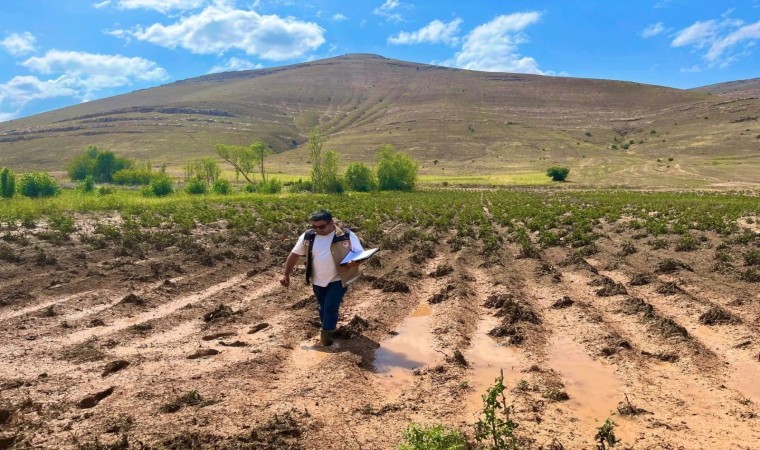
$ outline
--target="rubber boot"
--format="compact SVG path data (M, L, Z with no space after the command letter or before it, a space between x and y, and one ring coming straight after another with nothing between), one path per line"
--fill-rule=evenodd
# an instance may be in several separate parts
M320 338L320 342L322 346L331 346L333 343L333 335L334 331L321 330Z

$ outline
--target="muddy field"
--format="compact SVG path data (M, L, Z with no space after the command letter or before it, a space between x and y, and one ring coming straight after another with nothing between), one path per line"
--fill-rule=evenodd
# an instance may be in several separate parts
M194 227L182 243L127 248L89 225L96 218L119 229L119 218L77 216L77 231L51 239L44 225L4 232L0 277L0 448L111 448L396 449L407 425L440 423L472 435L484 393L502 369L524 449L592 449L597 427L611 417L622 449L751 449L760 447L760 286L747 250L760 248L755 221L741 224L747 229L738 240L709 231L690 233L697 240L685 249L682 235L647 236L633 229L602 221L593 228L598 239L586 246L525 247L495 224L495 234L503 236L498 248L485 248L482 239L437 231L420 240L407 224L386 223L383 251L365 267L363 279L351 286L341 310L340 338L330 350L316 346L319 327L315 302L297 269L291 289L277 284L284 260L298 235L275 240L229 234L223 221Z

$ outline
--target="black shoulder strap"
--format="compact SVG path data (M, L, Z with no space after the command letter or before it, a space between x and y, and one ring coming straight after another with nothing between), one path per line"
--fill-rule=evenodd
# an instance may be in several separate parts
M306 268L305 273L307 285L311 281L312 265L312 254L313 244L316 236L316 232L312 229L306 231L304 237L304 241L309 243L307 251L306 260Z

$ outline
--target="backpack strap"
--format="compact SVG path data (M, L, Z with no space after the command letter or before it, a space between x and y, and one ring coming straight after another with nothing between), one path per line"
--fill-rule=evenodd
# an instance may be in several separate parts
M306 268L305 272L306 280L307 284L311 282L312 266L312 252L314 241L316 236L316 232L312 229L306 231L304 237L304 241L308 243L308 246L306 258Z

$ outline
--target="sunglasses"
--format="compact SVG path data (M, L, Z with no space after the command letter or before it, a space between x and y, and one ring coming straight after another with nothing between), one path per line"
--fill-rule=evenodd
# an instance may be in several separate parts
M327 228L330 224L331 223L325 223L327 224L319 225L311 225L311 228L315 230L323 230Z

